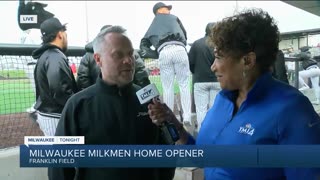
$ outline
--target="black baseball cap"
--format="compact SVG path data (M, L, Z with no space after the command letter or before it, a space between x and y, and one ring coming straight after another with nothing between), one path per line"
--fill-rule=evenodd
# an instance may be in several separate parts
M300 51L302 52L306 52L311 48L309 46L304 46L300 48Z
M153 7L153 13L156 14L157 10L162 7L167 7L170 11L172 9L172 5L167 5L162 2L160 2L156 3Z
M62 30L65 31L66 29L66 24L68 23L63 24L62 25L58 18L50 18L46 20L40 25L40 28L42 36L47 36L51 34L57 33L57 32Z
M100 31L104 31L103 30L108 28L112 26L113 25L103 25L105 26L101 27Z

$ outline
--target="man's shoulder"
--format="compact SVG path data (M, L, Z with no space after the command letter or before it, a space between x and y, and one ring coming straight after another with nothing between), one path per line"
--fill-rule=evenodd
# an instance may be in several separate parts
M170 19L175 19L179 18L175 15L171 14L158 14L153 18L158 20L167 19L167 20Z
M202 38L200 38L194 41L195 42L191 44L194 46L199 46L199 44L204 44L202 43L206 40L205 39L203 36Z
M92 64L92 63L96 64L94 57L94 54L90 52L86 52L84 56L81 58L80 65L84 63L87 64L87 63Z
M59 60L67 60L67 58L59 49L55 48L49 48L51 49L47 49L42 55L39 60L41 59L46 60L56 59Z
M207 45L205 41L206 41L204 37L200 38L196 40L192 43L191 48L196 49L198 49L202 51L204 47L207 47Z
M175 15L170 13L171 14L164 14L167 15L169 17L179 18Z

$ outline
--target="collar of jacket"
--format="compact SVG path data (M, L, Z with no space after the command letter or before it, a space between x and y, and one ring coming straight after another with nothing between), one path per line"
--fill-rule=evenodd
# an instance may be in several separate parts
M267 72L263 74L256 80L256 81L252 88L248 93L247 96L246 101L254 101L264 97L264 94L268 92L272 86L273 80L273 78L271 72ZM231 101L234 101L238 94L238 90L235 90L231 91L223 89L220 93Z
M128 95L131 91L132 92L133 87L133 83L131 82L128 84L122 87L118 87L117 85L112 85L108 84L102 80L102 76L101 73L100 73L97 79L96 84L99 92L107 94L116 94L120 96Z
M63 54L65 53L61 48L55 45L48 43L44 44L40 47L41 48L35 49L32 53L32 57L35 59L41 58L40 57L46 50L55 48L60 50Z

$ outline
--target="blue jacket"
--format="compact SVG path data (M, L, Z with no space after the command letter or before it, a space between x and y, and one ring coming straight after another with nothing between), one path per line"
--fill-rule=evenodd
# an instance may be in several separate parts
M293 87L272 78L271 73L266 73L259 78L248 94L246 99L241 106L236 114L233 116L234 105L233 100L238 92L223 90L215 97L215 102L204 120L197 138L196 144L203 145L209 144L222 145L237 145L268 144L272 145L277 144L281 145L310 144L320 144L320 119L307 97ZM205 168L205 177L207 180L218 179L260 179L282 179L286 176L286 179L315 179L316 169L278 168ZM314 125L309 126L309 122Z

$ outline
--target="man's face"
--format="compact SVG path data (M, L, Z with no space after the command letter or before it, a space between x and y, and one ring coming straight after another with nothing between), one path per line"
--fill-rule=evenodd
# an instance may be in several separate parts
M158 9L157 12L159 14L170 14L170 10L166 7L162 7Z
M104 38L105 40L101 54L94 54L98 65L100 66L102 75L102 79L106 82L113 85L117 85L119 87L123 86L133 81L134 73L134 59L133 54L134 50L131 42L127 37L119 33L108 33Z

